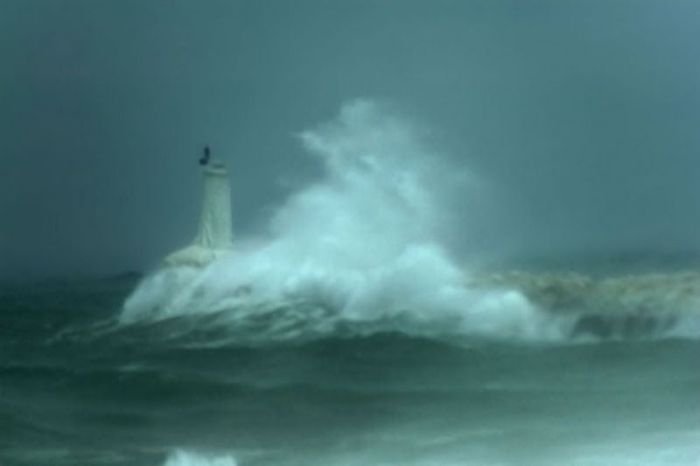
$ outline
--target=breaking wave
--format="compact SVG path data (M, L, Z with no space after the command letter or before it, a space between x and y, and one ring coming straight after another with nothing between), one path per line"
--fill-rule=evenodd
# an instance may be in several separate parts
M595 282L582 276L542 276L523 274L481 275L457 265L446 239L456 237L453 212L476 210L478 206L465 205L465 199L483 199L486 186L471 173L440 156L425 143L425 131L373 101L358 100L345 105L335 120L299 135L304 148L323 165L324 177L288 198L272 217L268 233L254 242L240 242L235 251L203 268L165 267L148 276L125 302L119 321L126 325L185 317L225 331L228 340L252 342L301 340L339 334L354 335L396 331L418 336L495 338L501 340L562 342L577 338L610 338L669 335L694 336L700 334L695 311L700 307L698 277L642 279Z
M531 273L520 271L486 275L474 278L470 285L478 287L510 287L520 290L529 301L544 313L555 316L568 322L568 338L589 337L602 339L660 337L697 338L700 334L700 272L685 270L679 271L596 277L573 272L565 273Z
M237 466L237 462L233 456L229 455L211 456L193 452L186 450L179 449L172 452L165 461L164 466Z

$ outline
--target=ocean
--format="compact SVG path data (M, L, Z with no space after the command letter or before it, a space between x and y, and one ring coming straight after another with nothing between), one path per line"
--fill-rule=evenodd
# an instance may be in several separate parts
M0 297L0 466L344 466L699 465L700 456L700 271L688 255L675 260L629 261L624 268L613 255L603 262L613 266L592 270L593 253L581 260L558 257L567 267L516 267L505 244L492 250L504 259L486 267L473 235L489 218L481 217L495 188L453 159L441 157L420 140L421 130L366 100L344 105L337 119L298 135L305 148L320 164L320 178L301 186L275 207L261 232L232 237L226 170L206 171L201 224L194 243L168 257L145 275L2 286ZM586 252L572 237L571 250Z
M441 309L420 308L420 318L374 309L381 319L360 319L352 312L343 317L323 300L292 300L262 309L246 289L238 294L239 305L216 311L135 317L133 298L153 283L153 277L126 276L108 279L5 285L0 294L0 464L7 466L62 465L168 466L542 465L700 465L700 348L694 311L668 318L673 309L634 308L634 292L642 293L644 302L686 307L696 276L691 273L645 274L596 285L581 285L581 276L510 273L473 281L477 287L515 281L548 320L568 316L555 339L550 329L535 337L531 329L514 339L513 320L495 319L487 326L475 324L473 333L454 320L440 321ZM638 324L633 315L648 316L647 324ZM501 302L501 306L513 305L513 298ZM584 291L596 298L585 301Z

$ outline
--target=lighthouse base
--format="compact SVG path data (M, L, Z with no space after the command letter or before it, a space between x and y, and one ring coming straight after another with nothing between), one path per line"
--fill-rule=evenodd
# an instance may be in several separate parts
M194 244L177 251L167 256L163 262L166 267L184 266L201 268L205 267L214 261L230 253L232 249L214 249L201 246L197 244Z

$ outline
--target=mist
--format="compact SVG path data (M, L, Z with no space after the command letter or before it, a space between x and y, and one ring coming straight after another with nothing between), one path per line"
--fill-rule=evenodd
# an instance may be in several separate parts
M198 217L200 180L196 160L204 143L231 168L235 233L239 239L253 238L267 230L272 214L291 196L323 177L323 164L306 154L300 133L333 118L344 104L359 98L385 102L424 131L431 147L460 172L471 173L485 185L467 202L449 197L445 202L455 223L449 238L451 252L463 261L515 261L523 257L561 257L641 251L653 253L690 253L700 248L700 190L697 183L700 62L697 58L700 6L696 2L438 1L274 1L270 2L149 0L121 2L8 0L0 4L0 48L3 60L0 82L0 152L5 163L0 173L0 277L118 273L153 268L164 255L190 241Z

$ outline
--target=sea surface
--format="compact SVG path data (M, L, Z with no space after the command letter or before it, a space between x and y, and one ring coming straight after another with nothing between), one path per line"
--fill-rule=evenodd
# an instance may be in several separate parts
M477 286L519 286L535 308L549 305L548 316L567 315L567 322L557 324L558 335L512 332L513 320L497 319L475 332L449 331L455 320L440 320L440 326L431 326L432 309L427 305L411 318L375 309L384 318L371 324L353 314L344 319L333 318L332 305L312 306L303 299L231 314L231 309L208 313L142 314L150 317L138 319L124 302L142 283L141 276L4 286L0 292L0 465L202 466L555 465L700 465L700 341L687 324L678 332L679 318L666 308L658 321L645 302L688 307L693 303L693 275L630 277L595 285L575 276L535 279L514 273L476 280ZM515 302L510 296L469 317L473 320ZM242 289L236 294L240 306L251 290ZM664 295L655 302L648 293ZM646 292L637 302L630 296Z

